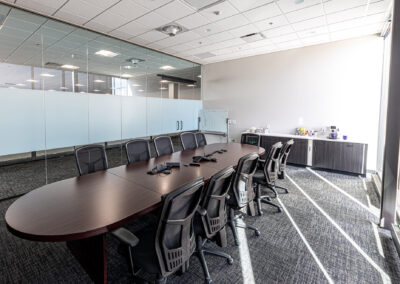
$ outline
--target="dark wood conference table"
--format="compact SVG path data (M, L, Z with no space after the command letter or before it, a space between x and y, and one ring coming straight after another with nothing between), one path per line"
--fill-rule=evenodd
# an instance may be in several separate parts
M66 241L69 249L94 281L106 283L107 279L107 273L105 243L105 234L110 231L122 226L129 221L152 211L161 206L161 196L198 177L204 177L205 181L211 178L214 174L228 166L236 166L239 159L246 154L253 153L264 154L265 150L260 147L235 143L219 143L208 145L192 150L186 150L140 162L109 169L104 171L64 180L43 186L26 194L15 201L8 209L5 216L8 230L14 235L28 240L52 242ZM147 171L164 162L181 162L181 168L173 168L171 174L148 175ZM227 149L225 153L216 153L212 156L217 158L217 162L202 161L200 167L184 166L192 161L193 156L208 154L221 149Z

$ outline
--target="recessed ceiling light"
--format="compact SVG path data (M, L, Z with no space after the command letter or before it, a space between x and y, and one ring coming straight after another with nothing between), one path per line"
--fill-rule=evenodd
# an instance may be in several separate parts
M54 92L56 90L52 89L50 89L46 91Z
M187 87L195 87L197 85L193 84L188 84Z
M41 73L40 76L45 77L54 77L55 75L47 73Z
M142 89L137 90L140 92L141 92L145 91Z
M62 65L61 68L69 69L76 70L74 69L79 69L80 67L72 65L66 64L64 65Z
M201 78L201 75L196 76L199 78Z
M102 83L106 82L103 80L97 79L95 80L94 81L94 82L98 83Z
M69 88L65 87L60 87L61 90L67 90Z
M130 65L126 65L122 67L125 69L133 69L134 67Z
M120 76L124 78L129 78L133 77L133 75L125 73Z
M33 82L34 83L38 82L38 80L30 79L25 80L28 82Z
M142 86L138 84L133 84L130 86L137 87Z
M165 70L171 70L175 69L175 67L168 65L163 65L165 66L161 66L160 69Z
M166 80L162 80L159 82L164 83L168 83L170 81Z
M75 84L75 86L80 87L86 86L82 84Z
M99 92L101 90L96 89L92 90L95 92Z
M98 51L94 54L106 57L114 57L120 54L111 51L105 50L100 50Z
M168 88L162 87L161 86L160 90L166 90Z
M26 86L26 84L19 83L17 84L15 85L17 86Z
M84 94L86 92L82 91L78 93Z

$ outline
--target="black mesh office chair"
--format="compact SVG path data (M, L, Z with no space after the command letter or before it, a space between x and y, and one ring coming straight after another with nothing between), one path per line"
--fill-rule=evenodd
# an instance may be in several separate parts
M172 154L174 151L174 150L171 138L168 136L161 136L154 139L154 144L157 156L160 156Z
M279 161L279 157L282 146L282 142L276 142L271 148L263 165L262 169L258 169L253 176L253 181L256 185L255 189L256 193L256 198L258 210L258 214L261 215L263 214L262 210L261 203L265 203L275 207L276 207L280 213L282 208L278 205L273 203L270 197L266 195L261 194L262 187L264 186L273 191L276 198L278 194L275 189L275 182L278 176Z
M294 143L294 141L295 140L291 139L284 144L280 152L279 161L278 175L278 179L279 179L283 180L285 177L287 160L290 153L292 147ZM288 189L286 188L281 186L275 185L276 188L282 189L286 192L284 193L288 193Z
M106 154L104 146L100 145L88 145L90 146L85 146L75 149L75 157L77 165L78 170L80 175L84 175L98 171L105 170L108 168L108 163Z
M178 271L185 272L189 264L189 259L196 249L196 244L193 226L193 218L201 199L202 191L204 185L203 178L198 178L162 197L162 206L159 219L157 226L148 226L144 229L134 234L124 228L120 228L112 232L113 235L128 247L131 264L131 268L135 278L137 279L136 268L140 268L151 274L157 274L157 279L156 283L166 283L166 278L170 275Z
M254 230L256 236L259 236L260 234L259 230L255 227L251 225L246 224L241 220L243 216L243 211L248 208L250 203L253 202L254 196L254 192L252 184L252 179L253 175L256 170L258 161L258 156L255 152L242 157L239 161L238 164L231 188L231 197L228 202L230 208L229 213L229 224L231 227L234 237L235 243L238 247L239 241L236 227ZM236 211L238 214L234 215Z
M209 181L206 186L205 192L196 216L195 223L195 230L197 237L197 254L200 259L207 283L211 283L211 280L204 254L209 254L225 258L229 264L233 264L233 260L231 256L222 252L206 248L205 247L206 242L209 241L216 240L219 246L224 247L227 245L226 230L225 226L227 222L226 202L234 171L233 167L228 167L214 175Z
M189 150L194 149L198 147L197 144L196 137L194 133L186 132L181 134L180 133L180 138L182 146L184 150Z
M206 138L204 133L198 132L196 134L196 138L198 147L199 147L207 145L207 143Z
M125 146L128 163L132 163L142 161L149 160L151 157L149 144L147 140L141 139L137 139L129 141L125 144Z
M252 145L259 146L260 142L260 135L251 133L243 133L241 136L241 144L247 144Z

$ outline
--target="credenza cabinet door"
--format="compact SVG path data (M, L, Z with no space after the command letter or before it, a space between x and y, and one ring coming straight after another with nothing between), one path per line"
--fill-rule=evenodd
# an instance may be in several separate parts
M334 141L313 141L313 162L312 166L317 168L321 168L334 170L353 173L358 174L366 174L366 163L367 147L365 144L344 142Z
M308 139L294 139L294 143L288 158L288 163L296 164L301 165L307 165L308 149ZM274 143L280 142L285 143L292 138L285 137L267 136L261 136L260 145L262 147L266 150L266 154L261 157L264 159L267 157L268 153Z

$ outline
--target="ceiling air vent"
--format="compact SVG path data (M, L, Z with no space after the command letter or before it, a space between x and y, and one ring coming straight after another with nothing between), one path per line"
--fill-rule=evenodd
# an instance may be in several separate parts
M200 59L205 59L210 57L214 57L216 55L210 52L204 52L206 53L201 53L193 55L194 56Z
M224 0L184 0L184 1L197 10L203 10L224 2L226 1Z
M175 36L180 33L187 31L188 30L184 27L176 23L171 23L164 26L162 26L156 29L158 31L168 35L171 37Z
M265 37L260 33L253 33L239 37L243 40L247 42L253 42L265 39Z

